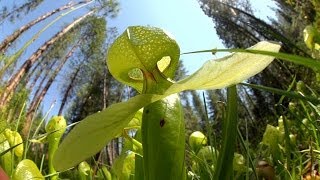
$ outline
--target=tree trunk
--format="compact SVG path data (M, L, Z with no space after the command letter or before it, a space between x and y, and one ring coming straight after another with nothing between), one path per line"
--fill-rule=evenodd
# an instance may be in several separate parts
M74 83L82 66L83 65L79 65L79 66L74 73L68 86L65 92L62 100L61 103L59 110L58 115L61 116L65 105L71 91L74 85Z
M108 165L112 166L113 162L113 150L112 143L113 145L112 140L107 146L107 153L108 161Z
M50 71L58 61L56 61L52 63L49 67L44 73L44 75L41 80L39 84L39 86L35 92L33 96L34 97L38 96L39 93L41 89L42 88L45 81L48 77L50 73ZM40 78L41 74L38 74L40 75L36 77L32 83L29 89L31 89L31 91L34 87L38 78Z
M25 122L22 131L22 135L24 135L24 137L27 137L27 135L31 126L31 123L34 116L37 108L38 106L42 101L48 90L49 89L56 78L56 77L64 65L67 61L72 55L76 49L80 45L81 41L79 40L76 45L73 46L67 54L62 60L62 61L59 65L55 70L40 93L35 95L28 109Z
M36 24L59 12L70 8L83 3L86 3L86 1L82 1L75 4L73 3L69 3L63 6L45 14L30 22L14 32L14 33L8 36L1 42L0 47L0 53L4 53L10 45L13 42L23 33L29 29Z
M82 16L64 28L64 29L59 32L49 40L42 45L36 52L29 57L18 71L16 74L14 74L5 87L3 92L0 97L0 108L2 108L8 101L10 96L14 91L19 83L26 73L28 73L33 64L37 61L40 56L54 43L71 29L77 24L90 15L95 11L91 11L86 14Z
M37 69L40 67L42 68L42 66L40 66L41 62L37 62L37 64L35 64L31 71L27 76L26 74L25 81L26 85L28 85L28 89L33 89L29 87L32 86L33 88L32 84L36 82L41 75L42 74L40 70ZM30 83L31 79L30 81L31 77L35 74L35 77L32 83Z
M109 94L109 81L107 77L108 73L106 61L105 60L104 69L104 73L103 88L103 109L104 109L108 106L108 102L107 98Z
M113 144L113 159L117 159L116 158L118 155L118 138L112 140Z

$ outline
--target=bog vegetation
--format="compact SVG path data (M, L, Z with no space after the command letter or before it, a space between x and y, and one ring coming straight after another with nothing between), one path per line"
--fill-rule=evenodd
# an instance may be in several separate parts
M49 3L41 0L29 0L13 5L7 3L1 4L0 23L6 32L0 43L0 179L134 179L138 180L189 179L320 179L319 155L320 151L320 100L319 96L320 78L320 3L316 0L274 0L276 17L270 17L268 21L256 17L249 0L198 0L199 4L206 15L212 18L217 33L227 49L210 49L191 52L180 52L179 45L159 27L132 26L119 33L115 27L109 27L107 22L116 17L121 6L117 0L95 0L73 1L52 9L42 8ZM193 74L188 76L180 59L180 53L217 53L226 51L233 53L217 60L209 60ZM20 24L14 29L5 30L5 25ZM61 96L52 101L53 92ZM20 20L29 16L28 22Z

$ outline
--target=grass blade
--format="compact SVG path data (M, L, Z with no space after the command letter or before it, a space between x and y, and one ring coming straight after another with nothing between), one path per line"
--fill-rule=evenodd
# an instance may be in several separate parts
M316 60L311 58L294 55L283 53L278 53L267 51L258 50L246 49L209 49L211 50L206 50L196 51L184 53L183 54L203 53L207 53L208 52L212 53L221 52L241 52L246 53L259 54L276 57L277 58L290 62L308 67L315 70L320 70L320 62Z
M237 93L236 86L232 86L227 89L227 116L223 124L222 145L218 159L217 165L215 171L214 179L232 179L233 169L233 162L237 132Z
M320 102L320 100L316 98L309 96L304 96L300 94L291 91L287 91L275 88L263 86L261 85L252 84L244 83L240 83L241 85L248 86L252 88L253 88L266 91L271 92L275 94L282 95L290 98L299 99L304 101L308 101L313 103L315 104L319 104Z

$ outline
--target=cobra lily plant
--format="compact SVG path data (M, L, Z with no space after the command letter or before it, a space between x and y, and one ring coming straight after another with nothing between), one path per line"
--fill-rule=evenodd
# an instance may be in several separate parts
M266 55L238 52L232 54L216 60L209 60L198 70L187 78L175 82L172 80L178 65L180 53L179 47L175 40L159 28L138 26L133 26L126 29L124 33L117 38L110 48L107 57L108 69L115 79L136 89L140 94L124 102L114 104L103 110L87 117L74 127L61 144L55 154L53 163L56 170L62 171L74 166L101 150L109 141L118 136L134 116L139 109L144 108L141 131L142 135L144 179L185 179L184 156L185 147L184 130L184 122L179 98L177 93L187 90L196 90L217 89L230 87L228 94L236 95L235 85L260 72L272 62L274 58ZM262 41L248 49L274 52L278 52L280 48L279 44L272 42ZM225 176L219 173L223 167L225 158L233 158L234 149L231 148L229 154L220 153L219 157L221 165L216 171L218 178ZM235 136L229 141L224 143L223 148L235 146ZM237 121L226 121L226 127L236 127ZM236 105L228 102L231 111L236 111ZM236 112L235 112L227 118L236 120Z

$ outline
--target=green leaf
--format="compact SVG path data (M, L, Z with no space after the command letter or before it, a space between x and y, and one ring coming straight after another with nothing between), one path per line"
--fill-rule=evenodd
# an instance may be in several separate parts
M312 25L308 25L308 27L307 25L303 31L304 41L306 45L309 49L313 49L314 47L314 36L316 31L314 27Z
M172 85L166 92L175 93L185 90L217 89L219 89L233 85L239 83L260 72L266 67L273 61L274 57L257 54L252 54L240 52L215 60L210 60L205 63L199 70L190 76ZM248 49L253 50L261 50L277 52L280 50L280 45L272 42L263 41Z
M23 141L20 135L17 131L12 131L9 129L5 129L4 132L4 134L9 143L11 147L15 146L14 152L17 157L22 157L24 150Z
M0 136L0 164L2 168L3 168L6 173L10 175L12 173L13 169L12 155L11 152L15 147L16 146L10 147L10 145L3 133L1 133Z
M246 166L250 167L252 168L248 168L252 170L255 178L258 179L259 179L258 175L256 171L255 164L253 162L252 156L250 154L248 145L245 143L244 138L243 138L241 133L239 129L238 127L237 130L238 138L241 144L242 148L244 148L244 150L246 153L247 158L249 165ZM247 172L248 174L248 171Z
M132 152L128 154L123 154L118 157L115 161L112 168L117 176L120 180L130 180L135 171L135 153L132 153Z
M312 25L308 25L308 27L307 25L303 31L304 41L307 47L312 50L315 49L315 50L319 50L320 37L319 37L320 35L316 28Z
M283 140L283 135L281 133L277 128L273 126L268 124L266 128L265 133L264 132L262 143L267 145L275 149L276 148L278 147L278 142L281 142L282 138Z
M139 95L131 99L126 102L117 103L110 106L103 111L94 114L87 117L83 120L76 126L74 128L63 141L56 152L53 162L55 169L59 171L68 169L79 163L83 161L87 158L96 153L100 150L112 139L120 133L133 117L138 110L147 105L158 100L166 96L160 96L148 94L144 95Z
M118 37L110 48L108 54L108 60L107 62L109 70L113 77L125 84L133 87L142 93L143 85L143 76L147 73L152 73L158 70L162 72L166 77L173 78L178 64L180 51L176 41L168 36L162 29L150 27L137 26L133 26L128 28L120 37Z
M136 129L141 127L142 117L143 109L139 109L141 110L137 111L135 115L125 128L126 129Z
M218 165L215 169L214 179L232 179L233 167L233 163L234 154L236 146L237 126L238 117L237 96L237 91L236 86L232 86L227 89L227 115L225 120L223 123L222 141L222 145L218 159L217 163Z
M93 172L93 171L90 166L86 161L81 162L78 166L79 176L79 178L80 180L84 180L91 179Z
M261 143L266 145L271 149L269 149L275 160L275 161L279 160L281 152L280 153L279 145L282 141L283 143L284 135L284 134L280 132L277 128L273 126L268 124L267 126Z
M246 172L248 170L248 166L247 168L245 164L245 159L243 155L235 152L234 154L233 165L234 171L236 171L242 173Z
M36 164L32 161L28 159L23 159L25 160L20 161L16 168L12 179L14 180L18 180L35 179L45 179L39 170Z

